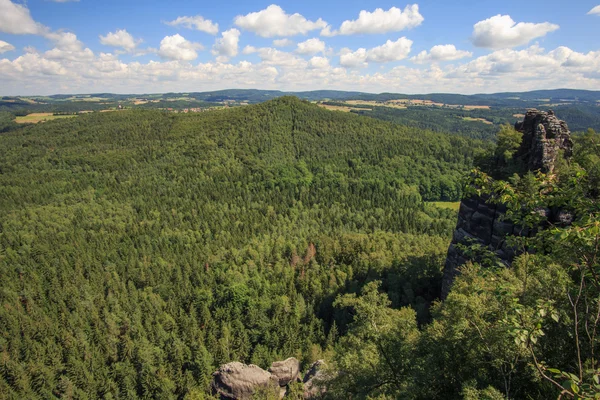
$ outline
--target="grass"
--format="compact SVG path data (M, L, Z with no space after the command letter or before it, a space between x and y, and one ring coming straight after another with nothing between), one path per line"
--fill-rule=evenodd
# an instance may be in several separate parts
M439 208L443 208L450 209L454 211L459 212L458 211L460 207L460 202L443 202L439 201L441 202L428 202L426 203L435 206Z
M461 118L466 121L476 121L484 123L484 124L493 125L493 123L482 118L465 117Z
M15 122L20 123L34 123L43 122L56 119L69 118L75 117L78 115L54 115L51 113L33 113L26 116L17 116Z

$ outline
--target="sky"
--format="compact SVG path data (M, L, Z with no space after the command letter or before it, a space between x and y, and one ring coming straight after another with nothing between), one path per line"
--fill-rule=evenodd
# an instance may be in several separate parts
M140 93L195 92L239 88L270 89L293 91L333 89L369 92L422 93L461 93L465 94L564 88L600 90L600 0L545 1L427 0L412 2L337 0L269 1L247 0L243 1L63 0L0 0L0 95L43 95L65 93Z

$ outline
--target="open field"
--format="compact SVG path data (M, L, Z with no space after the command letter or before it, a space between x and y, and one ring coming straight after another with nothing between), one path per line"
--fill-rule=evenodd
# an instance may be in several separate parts
M345 102L346 103L350 105L354 105L375 106L381 106L385 107L402 109L406 109L406 106L402 104L398 104L391 102L386 102L384 103L375 101L355 100L350 100Z
M336 111L349 112L354 110L361 111L371 111L371 109L361 108L352 107L348 106L338 106L322 104L317 104L321 107L329 110Z
M463 117L462 119L466 121L476 121L484 123L489 125L493 125L493 123L483 118L464 117Z
M439 208L444 208L453 210L458 212L458 211L460 207L460 202L444 202L441 201L437 202L428 202L426 203L435 206Z
M471 105L463 105L465 106L461 106L466 110L489 110L490 106Z
M490 106L477 105L447 104L429 100L411 99L398 99L382 102L377 101L355 100L348 100L344 102L353 105L362 105L379 106L404 109L408 106L443 107L468 110L489 110Z
M54 115L51 113L32 113L25 116L20 116L16 117L15 122L20 123L34 123L43 122L56 119L77 117L77 115Z

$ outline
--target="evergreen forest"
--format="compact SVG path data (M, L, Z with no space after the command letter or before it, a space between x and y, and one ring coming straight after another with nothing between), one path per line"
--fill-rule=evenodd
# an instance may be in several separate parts
M210 384L213 372L222 364L236 360L266 368L274 361L296 356L305 370L319 358L327 362L325 399L498 399L599 398L600 270L600 137L592 130L576 136L573 160L563 162L554 176L519 172L506 160L520 138L504 126L496 146L486 135L454 135L348 113L329 111L294 97L282 97L259 104L194 114L178 114L140 109L86 115L8 129L0 137L0 399L211 399ZM538 208L558 206L573 212L573 224L548 229L514 243L527 250L507 269L483 249L473 248L478 263L467 263L445 302L440 302L442 270L457 216L454 207L443 207L472 193L474 189L510 206L506 216L530 228L543 223ZM504 156L505 179L492 180L489 159Z

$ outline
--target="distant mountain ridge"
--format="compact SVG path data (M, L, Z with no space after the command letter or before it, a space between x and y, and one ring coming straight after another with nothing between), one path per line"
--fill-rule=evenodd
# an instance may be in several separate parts
M418 99L450 104L463 104L501 106L523 106L527 103L572 102L581 103L591 103L600 102L600 91L569 89L540 90L525 92L505 92L489 94L477 94L469 95L446 93L414 94L390 93L381 93L377 94L371 93L352 91L324 90L292 92L288 91L252 89L227 89L218 91L198 92L166 93L161 94L161 98L171 98L180 97L185 94L189 97L209 102L216 102L229 100L244 101L255 103L279 97L291 95L304 99L313 101L320 100L342 100L357 99L377 101L387 101L397 99ZM148 97L152 94L127 94L93 93L79 96L112 98ZM70 97L71 95L58 94L47 97L59 100Z

